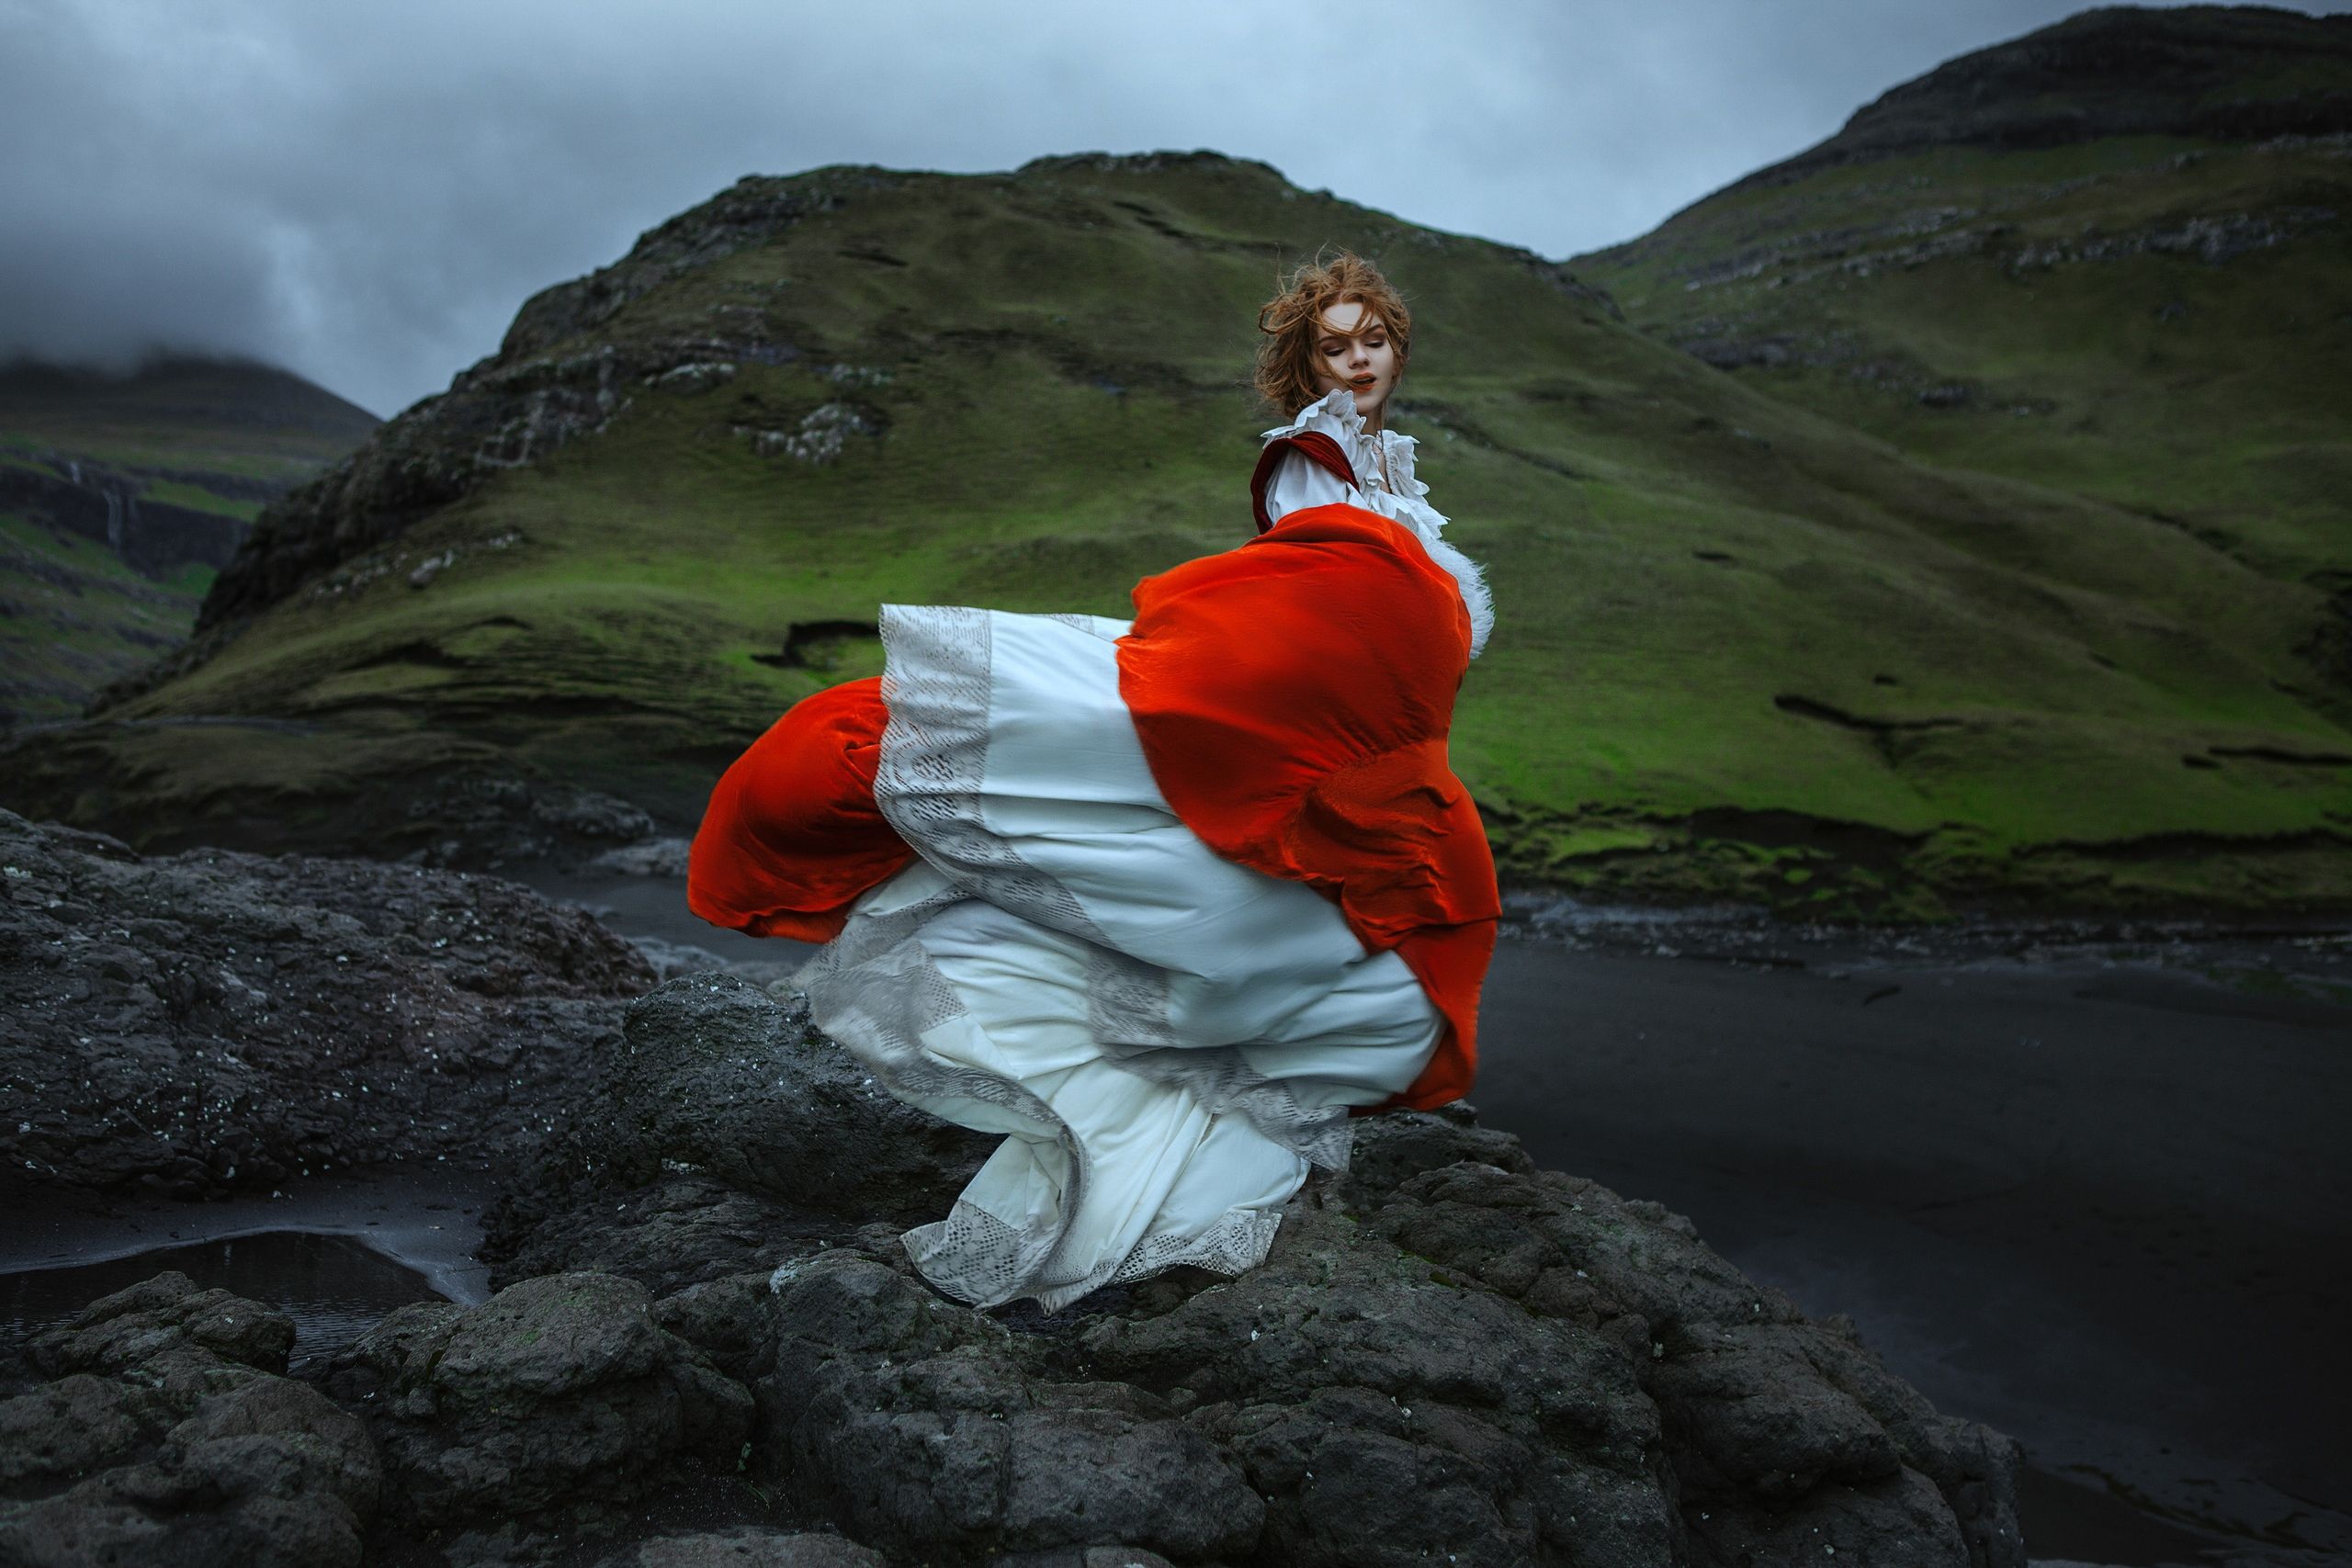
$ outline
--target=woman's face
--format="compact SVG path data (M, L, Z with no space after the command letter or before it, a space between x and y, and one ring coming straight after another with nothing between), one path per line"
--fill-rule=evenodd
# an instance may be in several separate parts
M1344 387L1353 393L1357 411L1374 429L1382 426L1385 404L1397 381L1402 367L1386 330L1361 301L1349 300L1327 308L1318 320L1323 329L1314 346L1317 391L1324 393Z

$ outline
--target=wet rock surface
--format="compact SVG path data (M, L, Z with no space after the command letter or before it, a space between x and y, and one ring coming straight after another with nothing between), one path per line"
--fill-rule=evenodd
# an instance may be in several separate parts
M531 1182L518 1187L488 1218L484 1253L499 1283L570 1265L616 1269L665 1291L754 1268L771 1268L819 1239L841 1239L876 1221L904 1228L937 1217L1001 1140L933 1119L888 1095L855 1061L813 1029L804 1008L723 973L673 979L628 1008L622 1030L592 1046L593 1091L577 1096Z
M549 1518L567 1529L616 1525L628 1508L673 1482L678 1462L699 1458L731 1466L750 1426L752 1400L741 1385L718 1373L689 1343L654 1324L644 1287L616 1276L575 1271L529 1280L471 1309L424 1303L394 1313L337 1359L327 1387L368 1412L407 1518L428 1527L477 1521L492 1525Z
M888 1568L888 1560L878 1552L834 1536L808 1532L739 1529L662 1537L635 1546L605 1560L599 1568Z
M753 1450L779 1480L824 1503L852 1533L910 1555L965 1557L1113 1542L1141 1544L1183 1561L1247 1554L1263 1534L1267 1511L1238 1456L1186 1424L1170 1403L1148 1390L1085 1375L1049 1344L944 1300L881 1260L845 1247L786 1269L761 1310L774 1334L773 1368L757 1381L762 1440Z
M652 1322L698 1350L753 1403L746 1469L755 1485L893 1557L945 1564L1119 1545L1180 1562L1745 1563L1821 1558L1905 1565L2021 1563L2015 1444L1983 1427L1941 1416L1882 1366L1844 1320L1815 1323L1709 1251L1680 1216L1533 1164L1513 1137L1479 1126L1468 1106L1361 1120L1350 1171L1315 1179L1291 1201L1267 1263L1235 1280L1187 1269L1103 1291L1048 1318L1028 1303L979 1312L939 1295L914 1273L895 1231L942 1212L993 1139L908 1134L905 1116L791 1006L728 976L671 981L634 1005L621 1043L605 1048L594 1112L548 1145L547 1166L492 1226L509 1274L573 1251L648 1285ZM832 1181L842 1166L876 1172L870 1201ZM565 1158L571 1146L603 1148L610 1161L593 1174Z
M422 783L406 803L404 822L395 831L401 842L416 841L399 857L406 863L438 868L493 871L593 852L605 852L604 845L630 845L651 830L651 818L630 804L595 792L531 783L513 776L447 775Z
M382 1476L366 1425L311 1387L283 1376L294 1329L285 1315L220 1290L201 1291L183 1274L166 1273L90 1304L71 1323L35 1340L28 1359L51 1380L0 1404L0 1562L40 1568L74 1568L85 1564L232 1563L303 1568L360 1563L364 1534L378 1511Z
M1836 1546L1838 1554L1867 1562L1997 1562L2022 1559L2015 1500L2016 1445L1980 1425L1942 1416L1867 1351L1850 1321L1808 1322L1781 1293L1757 1286L1702 1245L1688 1222L1654 1203L1624 1200L1595 1183L1549 1171L1509 1170L1470 1159L1411 1176L1367 1220L1377 1232L1463 1285L1483 1285L1529 1309L1589 1328L1629 1359L1659 1415L1663 1440L1697 1560L1779 1562Z
M201 852L144 859L113 839L0 814L0 1201L144 1190L193 1200L259 1190L308 1174L396 1160L502 1170L545 1135L544 1111L597 1039L616 1033L622 1004L654 980L639 953L582 913L557 908L512 882L368 862Z
M2013 1442L1941 1414L1884 1368L1843 1319L1815 1322L1708 1250L1680 1216L1535 1163L1467 1106L1360 1119L1349 1170L1317 1174L1291 1201L1267 1262L1234 1280L1190 1268L1106 1289L1049 1317L1027 1302L981 1312L941 1295L915 1273L898 1235L941 1214L998 1141L905 1107L810 1025L786 987L708 973L659 984L625 944L514 885L402 867L209 853L144 861L110 840L0 820L17 984L87 977L91 992L8 1024L20 1062L67 1017L91 1034L84 1076L130 1086L226 1051L266 1079L250 1099L187 1118L186 1148L250 1127L254 1149L311 1152L268 1118L382 1136L414 1118L507 1174L483 1252L500 1292L478 1307L427 1302L391 1313L300 1382L284 1375L291 1325L266 1307L165 1274L97 1303L32 1347L33 1381L0 1407L0 1561L96 1562L1052 1564L1772 1563L1830 1559L1919 1568L2022 1565ZM334 1122L320 1104L356 1037L375 1116ZM512 1054L465 1072L435 1058L459 1022ZM175 1004L171 975L230 972L268 1004L218 985ZM98 1114L89 1149L138 1146ZM506 1107L529 1109L532 1136L502 1133Z

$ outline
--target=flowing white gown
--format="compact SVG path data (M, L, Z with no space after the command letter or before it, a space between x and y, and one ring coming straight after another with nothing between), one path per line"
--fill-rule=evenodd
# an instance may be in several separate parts
M856 901L845 928L799 974L816 1021L898 1097L954 1122L1006 1136L941 1221L907 1231L901 1239L921 1272L945 1293L982 1307L1029 1296L1051 1313L1101 1287L1189 1263L1232 1275L1261 1263L1308 1168L1346 1168L1350 1106L1376 1104L1410 1086L1437 1048L1442 1020L1396 953L1368 953L1334 905L1304 884L1275 879L1220 858L1177 818L1156 785L1121 694L1114 646L1127 624L1098 617L890 605L882 614L888 709L874 799L918 859ZM1348 434L1369 468L1363 493L1306 474L1288 475L1291 507L1340 498L1410 521L1407 500L1385 489L1346 393L1301 415ZM1412 508L1437 521L1410 481L1408 442L1400 465Z

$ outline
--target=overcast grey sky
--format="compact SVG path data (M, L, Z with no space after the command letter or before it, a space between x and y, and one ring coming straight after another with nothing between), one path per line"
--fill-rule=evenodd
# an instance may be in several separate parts
M1292 179L1424 223L1564 256L1634 236L1712 189L1832 134L1857 106L1952 57L2084 9L2064 0L1364 0L1346 6L1050 0L989 6L914 0L0 0L0 353L120 361L155 344L251 354L294 368L379 413L391 414L491 351L527 295L618 257L640 232L750 173L786 174L836 162L964 171L1008 169L1043 153L1208 148L1271 163ZM2305 0L2308 12L2344 10L2352 0Z

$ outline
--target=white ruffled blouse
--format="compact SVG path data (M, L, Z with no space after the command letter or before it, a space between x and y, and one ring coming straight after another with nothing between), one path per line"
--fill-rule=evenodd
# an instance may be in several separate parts
M1296 450L1287 452L1275 469L1265 497L1267 515L1274 524L1292 512L1313 506L1342 502L1369 510L1413 529L1434 562L1454 576L1472 625L1471 658L1482 653L1493 626L1492 600L1479 567L1441 536L1450 520L1426 502L1429 487L1414 476L1416 439L1392 431L1368 432L1349 389L1340 388L1304 408L1291 423L1263 433L1265 441L1312 432L1332 438L1347 456L1357 479L1351 487Z

